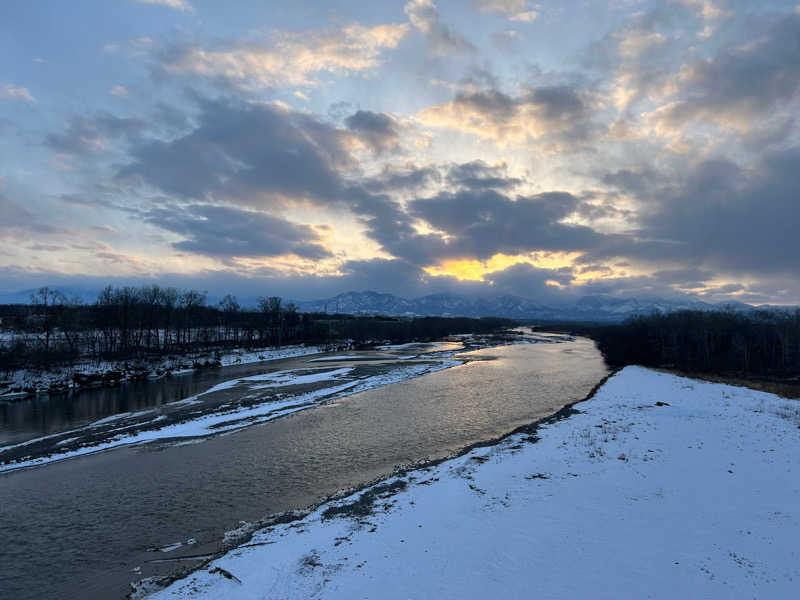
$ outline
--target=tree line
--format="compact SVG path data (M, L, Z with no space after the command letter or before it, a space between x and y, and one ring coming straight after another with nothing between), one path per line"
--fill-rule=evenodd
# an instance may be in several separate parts
M400 318L302 313L293 305L276 296L260 297L255 308L243 308L234 295L227 295L217 303L210 303L206 292L150 285L139 287L107 287L101 291L95 302L88 304L67 297L59 291L44 286L34 293L28 305L0 305L1 328L10 335L0 346L0 371L73 362L79 359L105 360L136 359L205 350L233 348L251 348L292 344L325 344L346 339L361 343L370 340L387 340L393 342L436 339L454 333L485 333L513 324L510 320L494 318L477 319L432 317Z
M790 311L769 310L740 313L729 311L686 311L635 317L616 325L572 327L595 339L610 366L637 364L645 366L672 368L687 372L710 373L750 377L793 378L800 376L800 310Z

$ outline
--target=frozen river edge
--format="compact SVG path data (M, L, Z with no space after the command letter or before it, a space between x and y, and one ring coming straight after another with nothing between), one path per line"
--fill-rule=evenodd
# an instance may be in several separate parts
M611 377L588 399L490 445L478 446L455 458L397 475L342 499L326 503L305 515L291 515L257 531L247 542L150 598L377 598L440 597L444 598L529 597L559 598L794 597L800 589L800 563L797 544L800 528L800 403L769 394L722 384L708 383L630 366ZM137 597L154 590L151 582L140 582Z

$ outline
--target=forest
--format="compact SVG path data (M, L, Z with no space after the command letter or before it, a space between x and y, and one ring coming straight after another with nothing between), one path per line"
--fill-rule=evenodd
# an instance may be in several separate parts
M215 304L209 303L205 292L152 285L140 287L105 287L94 303L86 304L68 298L58 291L44 286L34 293L29 304L0 305L0 316L3 340L0 344L0 372L24 368L43 368L56 364L69 364L79 359L102 360L142 359L192 351L233 348L250 348L296 344L330 344L342 340L351 340L357 344L372 341L404 342L433 340L455 333L487 333L513 324L511 320L498 318L421 317L407 318L298 312L294 305L274 296L259 297L257 308L243 308L234 296L228 295Z
M620 366L629 364L676 369L680 371L749 377L800 379L800 308L792 311L760 310L743 313L731 311L683 311L667 314L656 314L632 318L620 324L599 326L587 325L569 327L573 331L594 338L610 366Z

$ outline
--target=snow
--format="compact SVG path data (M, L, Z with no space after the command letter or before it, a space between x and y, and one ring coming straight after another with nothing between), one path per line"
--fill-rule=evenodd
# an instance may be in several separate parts
M298 370L282 371L229 380L216 385L201 394L182 400L184 401L193 400L200 396L228 389L250 382L270 381L268 384L248 386L252 389L261 389L291 385L297 385L327 381L350 373L353 368L342 368L331 371L315 372L305 375L296 374L306 370Z
M351 356L340 356L322 357L314 359L309 360L308 362L318 362L333 361L354 360L363 359L363 356L349 355Z
M73 387L73 374L97 375L113 371L125 372L128 365L142 365L151 371L150 377L161 376L156 373L170 371L174 375L194 372L194 368L189 367L195 360L204 361L213 358L213 354L203 353L181 355L176 358L168 358L151 361L78 361L74 366L55 369L48 371L20 370L11 373L7 379L1 382L0 391L0 398L5 399L27 395L27 392L10 391L19 388L41 390L43 391L54 385ZM295 345L276 348L264 348L249 350L239 349L220 354L219 359L221 366L241 365L245 364L305 356L325 352L324 347Z
M322 506L299 520L262 529L248 542L151 597L160 600L198 598L343 598L614 598L800 598L800 403L749 389L697 381L630 366L611 378L592 399L575 406L581 413L540 426L534 438L530 431L512 435L497 445L475 449L458 458L392 478L366 491L377 495L372 511L350 516L330 514L361 497L363 491ZM405 482L406 489L382 495L377 492L396 482Z
M409 342L407 343L397 344L391 345L387 345L377 346L376 349L384 351L391 350L397 350L404 349L414 346L423 344L419 342Z
M346 395L387 385L461 364L463 362L450 360L433 363L421 363L402 366L384 374L357 379L269 402L211 413L184 422L164 426L158 429L122 433L103 442L60 453L12 463L0 463L0 472L43 464L127 445L147 443L156 441L204 437L230 431L271 420ZM181 401L196 401L199 396L233 387L242 383L266 381L270 383L250 387L252 389L326 381L333 381L350 373L351 367L305 374L309 369L278 372L237 379L221 383L207 391ZM30 440L17 445L1 448L5 450L29 444L36 440ZM163 415L149 422L165 419Z

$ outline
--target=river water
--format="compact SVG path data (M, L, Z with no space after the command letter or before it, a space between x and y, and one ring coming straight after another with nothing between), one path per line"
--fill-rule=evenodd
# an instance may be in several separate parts
M502 435L520 426L557 411L563 405L582 398L608 373L602 358L591 340L579 339L563 343L503 346L467 353L470 363L404 382L350 396L259 425L197 443L180 445L158 444L120 449L0 475L0 598L122 598L130 589L130 582L152 574L173 574L197 563L177 558L219 551L224 533L237 527L241 521L255 521L273 513L305 507L339 491L389 474L398 466L444 457L470 444ZM152 551L191 539L196 542L170 552Z

